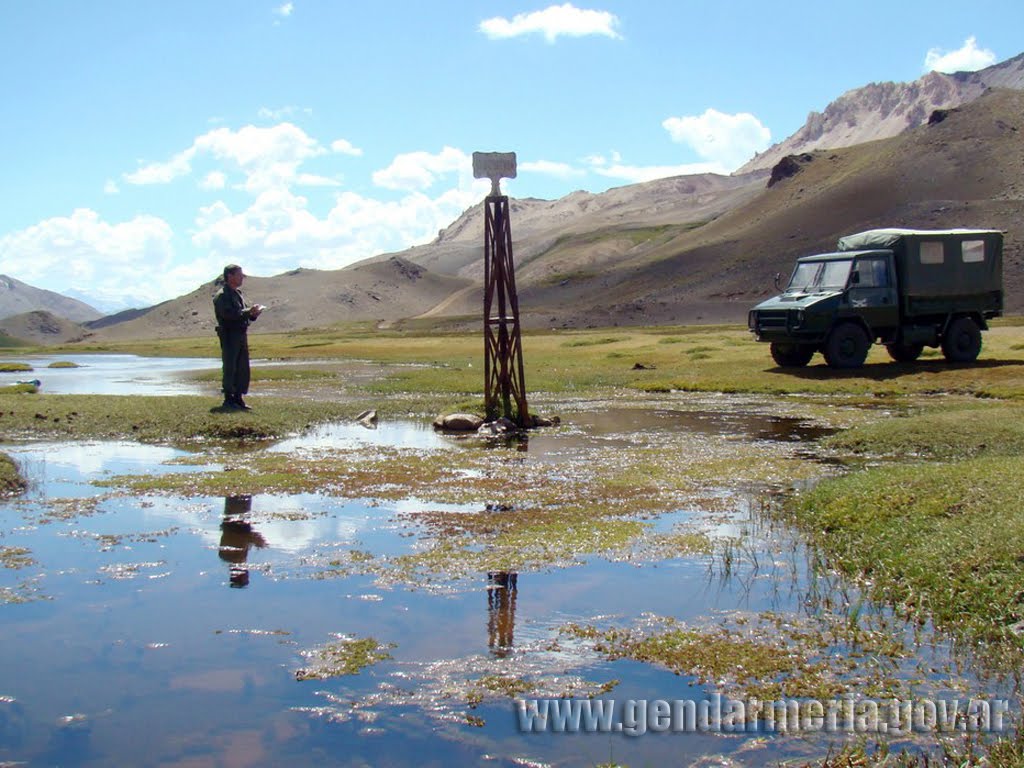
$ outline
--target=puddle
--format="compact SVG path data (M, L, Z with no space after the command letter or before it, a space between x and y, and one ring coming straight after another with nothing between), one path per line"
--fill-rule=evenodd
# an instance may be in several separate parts
M29 364L34 369L30 372L12 373L0 373L0 386L19 381L37 379L41 382L40 391L53 394L152 395L184 395L207 394L215 390L217 386L190 381L188 375L201 371L220 368L220 361L212 358L160 358L121 354L78 354L74 355L25 355L10 359ZM48 367L55 364L72 364L77 367Z
M133 496L91 482L120 474L222 472L222 464L183 465L184 451L130 443L5 445L31 482L24 498L0 502L0 546L27 552L32 564L0 569L0 593L25 597L0 603L0 654L11 660L0 673L0 761L79 766L138 763L144 732L146 764L161 766L323 764L557 766L696 764L762 765L827 754L829 737L695 734L523 734L517 728L510 695L703 700L730 684L627 659L611 660L591 642L564 632L567 626L646 632L668 619L693 630L752 632L789 644L797 632L830 640L804 640L811 658L841 679L873 680L921 695L1009 692L1012 682L982 677L925 628L908 628L828 572L793 534L764 513L772 500L766 488L707 487L673 512L647 515L643 536L694 537L693 546L657 549L657 557L620 549L535 568L422 577L402 567L403 559L449 540L459 516L489 514L497 526L528 512L524 503L492 508L399 494L399 498L350 498L320 493ZM508 445L436 435L429 425L393 421L371 431L357 424L332 425L266 450L291 454L399 448L441 463L468 454L499 477L529 460L553 477L575 473L605 447L624 460L673 436L696 454L740 442L799 455L822 428L798 418L756 412L743 402L729 409L623 408L562 413L565 425ZM323 663L309 680L311 659L341 647L374 651L352 668ZM863 629L861 659L845 633L852 615ZM879 655L882 636L906 653Z

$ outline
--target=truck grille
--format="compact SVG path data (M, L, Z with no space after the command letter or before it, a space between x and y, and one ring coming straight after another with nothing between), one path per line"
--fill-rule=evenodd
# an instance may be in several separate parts
M757 330L785 330L787 326L788 310L762 310L757 312Z

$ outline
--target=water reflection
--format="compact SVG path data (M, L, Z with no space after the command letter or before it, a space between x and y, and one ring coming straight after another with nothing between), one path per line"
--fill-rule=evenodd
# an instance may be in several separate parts
M493 656L504 659L513 650L518 576L516 572L499 571L487 573L488 639L488 646Z
M251 512L252 495L234 495L225 497L223 519L220 525L221 535L218 551L220 559L229 564L229 586L233 588L243 588L248 586L250 579L247 565L250 548L254 547L261 549L267 546L266 540L252 525L248 518Z

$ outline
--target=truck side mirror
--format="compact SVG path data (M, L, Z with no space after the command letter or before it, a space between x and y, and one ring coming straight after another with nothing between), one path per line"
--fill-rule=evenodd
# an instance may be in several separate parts
M777 272L774 277L774 286L777 290L781 290L781 286L782 274L781 272Z

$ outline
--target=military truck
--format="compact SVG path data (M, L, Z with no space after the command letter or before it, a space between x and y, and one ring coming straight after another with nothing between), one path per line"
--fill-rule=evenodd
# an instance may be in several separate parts
M968 363L977 359L981 349L981 330L988 330L988 320L1003 313L1002 263L1002 232L994 230L970 229L933 230L877 229L839 238L837 252L800 257L783 293L757 305L748 314L748 326L759 342L769 342L772 357L780 367L806 366L819 350L830 367L844 369L862 367L872 343L882 342L895 362L912 362L921 355L924 347L940 347L947 362Z

